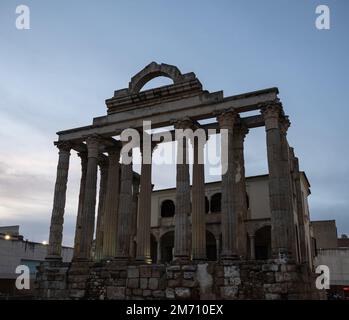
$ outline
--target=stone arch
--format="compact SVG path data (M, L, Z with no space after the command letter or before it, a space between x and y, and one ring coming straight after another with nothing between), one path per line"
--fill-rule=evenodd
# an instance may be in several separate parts
M135 94L139 93L143 86L148 82L157 77L162 76L172 79L175 84L183 80L183 76L179 69L175 66L166 64L157 64L156 62L152 62L138 73L132 77L129 83L129 91L131 94Z
M161 203L161 207L160 212L162 218L171 217L173 217L175 214L175 205L173 200L167 199Z

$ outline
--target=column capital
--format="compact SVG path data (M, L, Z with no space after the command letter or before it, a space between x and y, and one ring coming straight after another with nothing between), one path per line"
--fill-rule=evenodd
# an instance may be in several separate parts
M230 109L228 109L216 115L217 120L221 129L231 129L233 128L236 121L239 117L238 113L234 110Z
M173 127L176 129L189 129L193 127L193 121L192 119L188 117L183 117L185 118L171 120L170 123L175 126Z
M290 127L291 123L288 116L281 116L280 120L279 121L280 126L280 130L282 134L286 135L287 132L289 127Z
M68 141L56 141L58 142L54 142L54 145L58 148L60 152L70 152L70 151L72 148L72 143Z
M88 157L91 157L98 158L99 152L100 136L95 134L94 134L92 135L91 135L86 138L86 142L88 153Z
M238 122L234 127L234 134L237 135L241 136L242 140L244 139L249 132L249 130L248 126L241 122Z
M261 113L265 120L272 118L279 118L283 113L282 105L277 99L277 101L269 103L264 103L266 104L261 105L261 110L260 108Z

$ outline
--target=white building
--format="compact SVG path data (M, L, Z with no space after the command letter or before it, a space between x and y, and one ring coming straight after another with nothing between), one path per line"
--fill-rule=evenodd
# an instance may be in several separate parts
M16 268L20 265L25 265L29 267L30 272L31 288L33 288L33 281L35 280L36 268L42 260L43 262L47 254L47 245L39 243L23 240L23 236L19 235L19 226L10 226L8 227L0 227L0 296L5 295L30 294L31 290L24 292L20 292L15 289L15 279L20 275L16 273ZM62 252L63 262L70 262L73 254L73 248L63 247Z

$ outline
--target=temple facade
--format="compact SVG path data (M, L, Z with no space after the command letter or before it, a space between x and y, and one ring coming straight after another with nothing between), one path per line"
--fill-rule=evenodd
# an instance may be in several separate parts
M43 298L98 299L282 299L318 298L322 295L315 287L309 230L309 213L307 203L310 186L305 174L299 170L298 158L286 139L290 122L285 113L276 87L224 98L222 91L211 93L205 90L194 73L182 74L176 66L153 62L131 78L128 88L115 91L113 97L106 100L107 114L93 119L90 125L58 132L57 146L59 153L47 258L40 268L37 281L39 296ZM61 256L65 200L70 156L74 150L81 159L81 177L75 235L73 263L63 263ZM177 142L176 185L174 189L153 191L152 178L152 154L156 147L164 141L165 133L144 131L144 121L151 121L152 130L172 126L166 136ZM264 176L245 178L244 140L249 131L264 126L269 172ZM221 134L221 181L205 185L203 154L206 142L212 134ZM158 76L170 77L174 84L141 91L146 83ZM133 147L140 147L142 159L140 175L132 170ZM124 140L123 133L129 128L142 136L131 148L129 136ZM248 111L260 111L256 116L243 116ZM193 164L188 161L189 148L193 151ZM190 135L177 135L177 131L194 133ZM194 132L199 132L205 136L200 140ZM100 177L99 193L97 186L98 173ZM203 120L216 119L208 123ZM189 172L192 165L192 178Z

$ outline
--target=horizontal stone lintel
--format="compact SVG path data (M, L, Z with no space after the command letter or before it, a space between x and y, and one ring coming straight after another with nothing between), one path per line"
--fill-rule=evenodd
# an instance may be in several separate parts
M166 127L171 125L171 120L182 118L184 115L195 120L202 120L215 117L215 113L230 109L234 110L238 113L251 111L260 109L260 105L266 103L276 101L278 92L277 87L225 98L221 98L222 92L214 93L205 93L201 95L167 103L160 104L141 109L130 110L102 117L95 118L92 125L58 132L59 137L59 141L83 141L87 135L98 134L105 137L116 136L126 128L142 129L144 119L152 121L152 128ZM265 125L258 118L247 117L248 125L251 128Z

